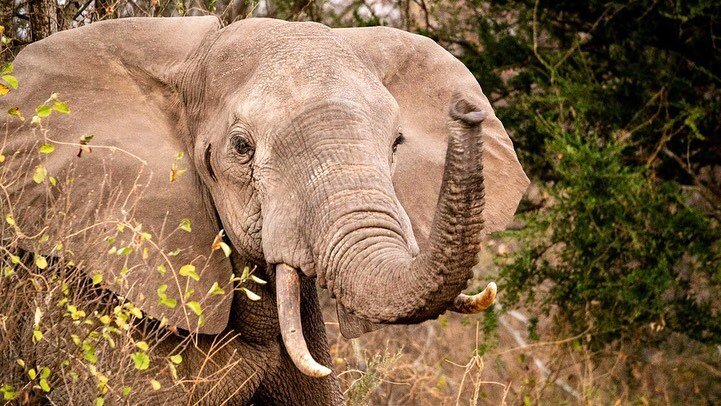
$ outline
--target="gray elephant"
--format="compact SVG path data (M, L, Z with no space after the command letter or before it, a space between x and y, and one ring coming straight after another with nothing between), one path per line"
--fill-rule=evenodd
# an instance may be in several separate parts
M15 71L21 87L0 102L30 113L56 91L73 112L67 116L53 115L48 122L12 121L4 150L7 168L41 168L57 180L53 184L26 176L8 187L14 217L25 234L64 232L64 250L72 252L75 265L101 275L105 287L137 304L143 312L181 330L198 333L198 348L206 348L219 333L238 335L217 357L240 357L213 394L203 394L202 401L212 404L231 395L233 404L342 404L342 395L333 372L315 285L328 289L336 300L342 334L352 338L383 324L408 324L436 318L445 311L475 312L485 307L495 294L495 285L475 296L463 295L484 234L507 226L528 183L510 140L472 74L458 60L430 39L387 27L332 29L320 24L248 19L223 27L215 17L116 19L62 32L27 47L16 57ZM86 247L97 236L119 242L126 222L159 250L130 250L109 259ZM232 285L246 265L257 269L255 274L271 283L252 287L259 301L230 286L232 294L206 294L218 287ZM162 295L201 304L203 311L158 300L158 286L164 286ZM186 372L200 367L191 347L184 355ZM38 142L57 146L53 154L37 154ZM183 221L192 232L167 232ZM210 249L225 241L232 254ZM28 241L28 250L53 250ZM182 264L195 264L192 272L179 268Z

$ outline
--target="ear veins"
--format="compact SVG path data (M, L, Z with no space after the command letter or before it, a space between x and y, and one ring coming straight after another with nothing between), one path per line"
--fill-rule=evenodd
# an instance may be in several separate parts
M206 148L204 156L204 160L205 164L210 176L213 181L217 181L217 179L211 164L211 150L212 146L213 145L209 144Z

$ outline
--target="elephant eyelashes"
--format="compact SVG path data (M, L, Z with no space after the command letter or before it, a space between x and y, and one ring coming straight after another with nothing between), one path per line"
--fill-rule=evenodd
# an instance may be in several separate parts
M240 157L242 163L246 163L250 161L253 157L254 153L254 149L252 144L247 140L239 136L233 136L231 139L231 144L235 151Z
M212 145L210 144L209 143L205 151L204 158L205 164L210 176L213 181L217 181L217 179L211 164L211 149Z

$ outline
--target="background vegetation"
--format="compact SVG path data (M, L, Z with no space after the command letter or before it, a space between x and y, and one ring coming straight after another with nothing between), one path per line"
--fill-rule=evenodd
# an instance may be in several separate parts
M452 317L411 328L381 330L351 342L336 340L333 347L351 403L498 403L499 399L513 403L577 402L582 403L721 403L721 297L717 294L721 285L721 141L721 55L720 48L721 3L711 0L563 1L307 0L11 0L0 4L0 22L5 28L3 60L10 60L22 46L55 32L100 20L125 17L218 14L226 24L251 15L317 21L334 26L391 25L432 37L460 58L476 76L511 134L524 167L534 181L512 230L490 238L481 278L499 277L501 306L477 318Z

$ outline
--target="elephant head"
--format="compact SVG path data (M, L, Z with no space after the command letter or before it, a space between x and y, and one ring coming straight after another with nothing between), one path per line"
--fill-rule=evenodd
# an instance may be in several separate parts
M313 277L337 299L343 334L356 336L376 324L414 323L432 319L448 309L476 311L495 294L495 286L476 298L463 295L483 234L507 226L528 183L508 137L472 74L455 58L430 39L389 28L331 29L320 24L248 19L222 28L215 17L110 20L55 35L24 50L16 60L16 73L22 87L8 102L28 112L56 91L69 103L73 114L53 120L50 133L60 147L43 161L49 173L61 174L72 168L74 180L70 198L77 210L119 218L132 215L152 236L188 217L193 233L172 233L157 243L171 249L183 247L172 263L203 265L199 277L178 280L177 272L156 273L157 255L144 253L141 265L118 277L119 266L102 265L108 287L136 302L146 313L198 333L218 333L227 326L232 295L205 295L215 283L230 281L234 269L224 255L208 255L208 248L221 229L245 261L268 265L270 279L275 281L279 319L285 345L295 364L308 375L323 376L330 370L314 362L305 345L300 326L298 279ZM11 191L25 201L29 217L53 196L52 187L26 179ZM165 284L168 294L203 302L202 322L182 305L172 308L158 303L156 289ZM26 122L11 130L7 151L21 151L29 141L37 141L39 133ZM102 196L122 196L144 184L137 200L99 207ZM77 139L92 133L95 152L78 157ZM87 215L71 215L66 226L82 229ZM111 176L123 193L115 194L103 189ZM188 172L168 180L167 172L178 168ZM87 269L93 269L93 257L82 257Z

